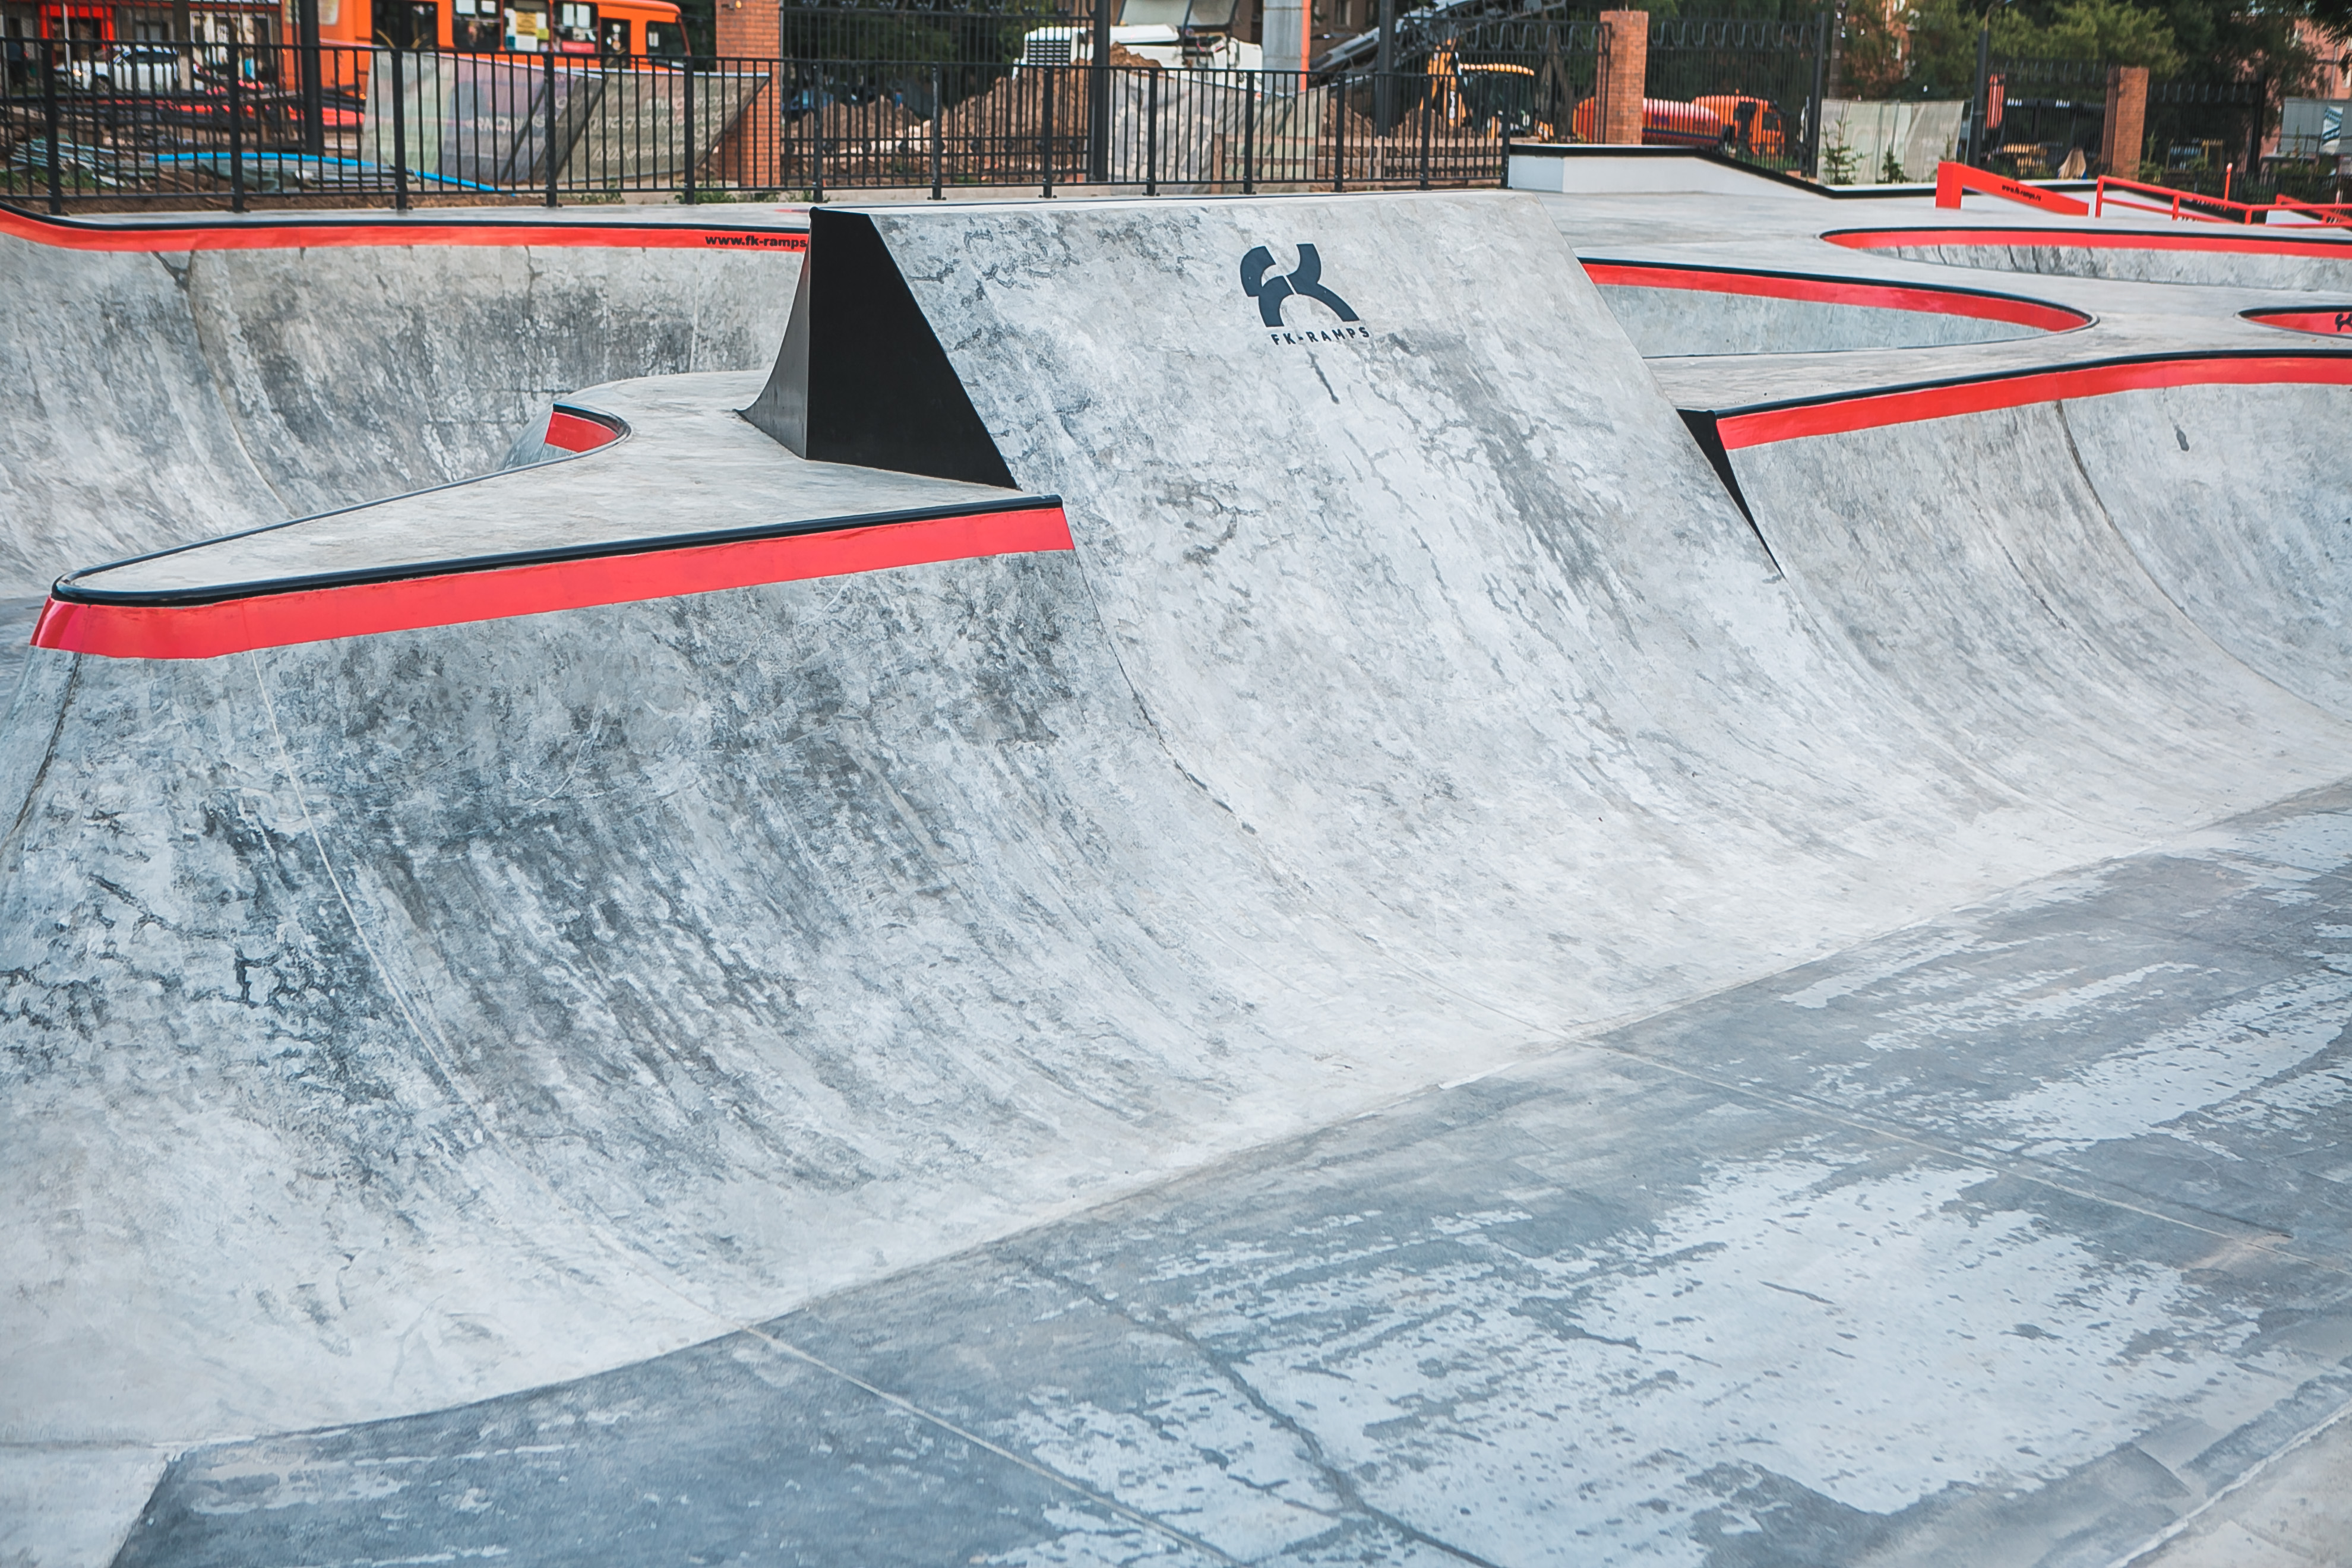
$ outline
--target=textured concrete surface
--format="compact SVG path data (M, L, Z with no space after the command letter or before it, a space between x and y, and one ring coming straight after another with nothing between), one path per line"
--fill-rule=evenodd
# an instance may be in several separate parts
M2039 330L2011 323L1925 311L1635 286L1609 286L1600 292L1642 355L1654 358L1774 353L1818 353L2004 341L2040 335Z
M710 373L650 378L580 391L565 405L613 415L629 426L625 438L585 453L498 472L447 487L279 524L91 573L79 580L86 587L127 592L205 587L361 570L422 567L475 557L633 542L668 533L719 531L879 512L1003 500L1008 492L979 485L801 459L737 416L763 385L764 373Z
M2211 386L2130 394L2066 404L2062 413L2073 452L2097 489L2108 516L2156 584L2221 645L2278 684L2340 715L2352 716L2352 636L2344 607L2352 602L2352 452L2337 436L2348 409L2343 392L2310 387L2273 387L2254 398ZM2262 520L2259 530L2231 524L2245 516Z
M554 396L614 378L676 372L765 369L781 340L798 256L778 251L581 247L367 247L116 254L68 251L0 236L0 278L10 298L43 307L12 311L0 333L0 372L23 413L0 424L0 595L38 595L63 571L489 471Z
M1900 258L1963 268L2114 280L2189 285L2218 285L2328 292L2352 287L2352 257L2292 257L2126 247L2107 247L2020 243L2008 245L1906 245L1890 247L1888 253ZM2309 230L2305 234L2342 246L2338 235L2326 230ZM2270 231L2299 238L2292 230Z
M38 1563L89 1561L110 1499L131 1562L350 1562L499 1552L535 1560L1591 1562L2101 1562L2281 1524L2346 1393L2337 938L2352 737L2324 680L2285 689L2239 657L2229 616L2257 618L2270 491L2214 489L2152 577L2091 460L2059 463L2073 405L1742 453L1760 500L1749 527L1566 248L1559 202L1462 196L883 208L879 224L1022 486L1065 495L1078 549L159 666L32 654L0 747L0 1180L26 1222L0 1233L0 1500L47 1510L3 1542ZM657 532L693 524L690 476L731 451L719 379L603 391L676 413L627 448L648 479L596 504ZM1238 285L1240 257L1307 240L1362 332L1297 300L1276 337ZM2116 290L2108 343L2198 332L2235 294L2052 279L2067 303ZM2035 351L2001 343L1794 357L1848 378ZM2192 450L2265 427L2264 388L2172 406ZM595 457L446 495L509 495L599 472ZM1820 269L1821 242L1790 227L1753 243ZM1675 366L1695 384L1750 374L1735 355Z
M2342 1503L2276 1447L2352 1409L2352 1172L2335 1130L2352 1081L2343 1026L2352 986L2352 797L2335 792L2066 878L1242 1160L1152 1194L604 1377L404 1422L201 1449L176 1461L130 1540L125 1563L371 1562L446 1553L551 1564L618 1547L630 1560L908 1563L2109 1563L2184 1531L2214 1539L2233 1488L2289 1488L2304 1500L2300 1541L2319 1546Z

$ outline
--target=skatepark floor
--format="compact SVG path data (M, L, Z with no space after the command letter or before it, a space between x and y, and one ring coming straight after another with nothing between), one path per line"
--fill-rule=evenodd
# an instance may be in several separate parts
M1027 264L987 274L1001 316L953 317L953 244L1090 243L1134 220L1111 202L901 220L902 266L961 362L1013 368L972 392L1022 481L1067 495L1077 553L811 584L532 622L152 667L23 649L37 600L0 605L23 718L0 764L23 790L6 996L18 1093L52 1084L83 1150L6 1167L79 1273L23 1289L22 1335L131 1369L39 1366L45 1406L0 1395L0 1568L394 1563L1362 1564L2278 1568L2352 1562L2352 672L2320 632L2336 579L2311 573L2313 611L2192 595L2169 556L2211 521L2106 474L2151 404L2050 428L2008 411L1733 455L1745 517L1681 437L1674 413L2173 348L2276 347L2238 312L2311 298L2297 289L2012 275L1828 247L1823 228L1950 219L1917 199L1828 205L1774 187L1750 197L1544 195L1530 224L1449 197L1382 209L1360 237L1411 295L1412 214L1510 266L1548 220L1583 258L1756 266L2021 291L2096 318L2081 331L1915 348L1635 359L1620 333L1553 381L1490 374L1467 286L1412 331L1466 358L1502 428L1526 400L1575 437L1503 459L1443 424L1448 474L1508 478L1462 511L1575 491L1594 552L1500 561L1517 537L1400 503L1391 533L1315 512L1307 465L1427 389L1286 391L1293 462L1198 481L1245 521L1261 485L1275 546L1120 504L1193 481L1116 424L1137 390L1102 343L1145 327L1160 282L1073 319ZM638 432L602 459L414 497L289 532L320 558L283 563L262 534L144 569L171 588L569 528L612 533L709 478L743 518L782 514L763 483L862 484L902 505L972 486L804 468L733 417L762 366L593 388ZM247 1002L153 953L254 945L337 904L353 926L478 938L449 963L425 940L389 965L460 1040L412 1081L327 1028L241 1035ZM756 1170L694 1188L702 1131L771 1134L718 1026L741 1002L841 1022L841 1058L805 1072L846 1155L788 1127L812 1287L781 1289ZM228 1279L216 1320L150 1315L134 1229L192 1300L220 1242L102 1205L233 1121L218 1200L317 1278L283 1300ZM727 877L788 884L853 944L791 973L715 916ZM2183 461L2342 391L2238 404L2207 388L2161 406ZM539 982L553 992L673 987L613 1029L583 1004L542 1035L463 998ZM1811 690L1872 692L1873 751L1772 718ZM2259 503L2333 527L2332 468L2284 448ZM1557 606L1587 591L1589 688L1521 654ZM673 733L850 762L753 772L745 795ZM869 1058L938 1037L976 1078L856 1082ZM1226 953L1230 1008L1181 1009L1189 942ZM26 884L76 853L133 918ZM1205 349L1165 394L1257 397ZM1390 760L1497 736L1438 787ZM1515 724L1520 706L1575 712L1591 755ZM1193 203L1203 255L1266 206ZM1678 751L1677 717L1727 711L1740 741ZM76 940L141 954L110 1002ZM689 1084L692 1129L656 1128L655 1077ZM1850 819L1724 842L1877 789ZM248 860L179 870L179 844L218 835ZM414 1321L347 1343L374 1290ZM2055 447L2074 454L2042 490L2000 487ZM1000 1051L990 1029L1075 1041L1065 1056ZM1311 736L1346 729L1366 744L1319 773ZM1431 656L1396 605L1454 616ZM1360 470L1419 495L1370 436ZM1368 258L1336 277L1378 321ZM1578 448L1622 412L1624 456ZM362 1234L394 1263L340 1272ZM1667 607L1685 543L1692 620ZM510 1139L541 1186L493 1167ZM489 888L476 931L450 887ZM1174 279L1179 243L1134 240ZM405 1245L446 1269L398 1276Z

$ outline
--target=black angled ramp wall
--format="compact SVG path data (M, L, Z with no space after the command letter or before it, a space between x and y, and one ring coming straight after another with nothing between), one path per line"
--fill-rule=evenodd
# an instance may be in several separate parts
M1013 488L1013 477L870 218L862 213L817 211L811 214L811 238L782 346L767 386L743 416L803 458Z

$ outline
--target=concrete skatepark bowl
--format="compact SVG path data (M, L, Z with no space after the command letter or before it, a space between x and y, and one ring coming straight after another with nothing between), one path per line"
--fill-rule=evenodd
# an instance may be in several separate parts
M0 1171L12 1202L0 1319L0 1562L240 1564L387 1563L2153 1564L2338 1562L2352 1522L2352 353L2257 317L2321 307L2338 253L2230 253L2252 275L2177 281L2053 267L1998 290L1939 255L2079 251L2066 232L1885 202L1864 247L1832 201L1762 183L1753 198L1615 191L880 205L519 225L495 215L60 225L11 217L0 262L80 310L9 346L42 395L11 428L4 543L30 635L0 742ZM403 323L342 321L362 285Z

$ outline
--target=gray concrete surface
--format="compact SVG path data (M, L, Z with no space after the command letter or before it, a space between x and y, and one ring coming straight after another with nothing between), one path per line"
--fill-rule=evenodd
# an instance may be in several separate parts
M2286 690L2237 656L2270 492L2215 489L2152 577L2092 468L2010 461L2063 442L2073 406L1744 453L1769 557L1564 245L1575 205L1494 195L889 208L875 216L1023 488L1064 493L1079 549L154 666L33 653L0 743L0 1180L28 1222L0 1234L0 1511L29 1560L265 1563L468 1554L632 1562L737 1552L753 1561L2089 1562L2198 1549L2222 1524L2278 1534L2346 1397L2337 934L2352 737L2323 680ZM2102 310L2105 337L1803 357L1817 382L2210 332L2236 293L2050 279ZM682 403L655 437L450 496L617 473L610 510L673 530L725 424ZM1236 278L1242 254L1310 240L1366 332L1338 340L1304 300L1274 341ZM2264 388L2177 413L2192 450L2264 426ZM1652 205L1659 252L1701 248L1687 204ZM1823 268L1801 217L1743 243ZM1694 387L1773 373L1747 356L1673 366ZM1617 255L1646 221L1626 197L1590 210Z
M2272 1454L2352 1401L2352 1191L2335 1127L2348 1087L2343 1004L2352 994L2352 798L2338 790L2051 882L1242 1159L1155 1192L609 1375L409 1421L205 1448L176 1461L130 1540L124 1563L352 1563L452 1553L531 1563L595 1559L868 1563L2113 1563L2186 1526L2205 1538L2242 1482L2295 1489L2315 1561L2340 1561L2340 1498Z
M777 251L583 247L376 246L119 254L66 250L0 235L0 281L11 299L43 306L10 311L0 335L0 369L25 414L0 423L0 595L37 595L63 571L487 472L555 396L614 378L678 372L765 368L779 343L799 257Z
M564 403L621 418L629 428L621 441L581 455L500 471L451 486L283 523L104 568L77 579L93 591L155 593L354 572L418 570L478 557L641 542L671 533L715 532L866 514L1005 500L1013 493L969 483L801 459L737 416L764 384L765 372L678 374L582 389Z
M1641 354L1649 358L1761 353L1823 353L2006 341L2041 335L2039 329L2006 322L1927 311L1621 284L1601 288L1601 296Z
M2226 251L2021 243L2004 245L1914 244L1890 247L1886 255L1955 267L2111 280L2200 286L2225 286L2328 292L2352 286L2352 246L2342 241L2340 231L2274 229L2263 231L2264 237L2314 238L2347 252L2344 257L2295 257Z

